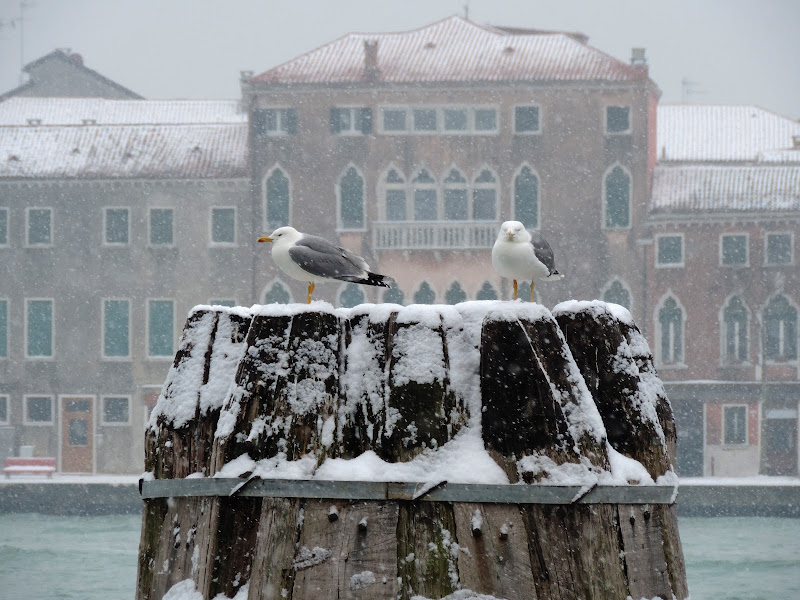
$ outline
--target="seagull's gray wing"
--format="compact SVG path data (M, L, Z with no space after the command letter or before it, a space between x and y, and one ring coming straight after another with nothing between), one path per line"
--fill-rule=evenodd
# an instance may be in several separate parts
M533 247L536 258L545 265L551 274L557 273L555 266L553 250L545 239L539 235L532 237L531 244Z
M364 272L369 270L367 263L360 257L317 236L305 234L289 250L290 258L307 272L317 276L343 280L347 281L364 276Z

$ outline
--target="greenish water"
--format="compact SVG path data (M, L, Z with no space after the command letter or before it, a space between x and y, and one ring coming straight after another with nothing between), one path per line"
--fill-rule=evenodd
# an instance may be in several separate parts
M85 517L28 514L0 514L0 597L15 600L130 600L134 598L139 535L141 520L140 516L124 515ZM687 576L692 600L791 600L800 598L800 519L732 517L728 518L681 518L679 524L687 566Z

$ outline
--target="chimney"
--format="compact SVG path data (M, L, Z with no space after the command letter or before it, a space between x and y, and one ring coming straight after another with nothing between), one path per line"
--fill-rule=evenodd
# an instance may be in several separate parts
M378 63L378 40L364 40L364 67L363 78L367 81L375 81L379 80L381 75Z
M631 63L632 66L647 66L647 60L645 54L645 48L632 48Z
M793 149L798 150L800 150L800 135L793 135L792 138L793 145Z
M246 82L251 78L253 77L254 73L254 71L250 70L241 70L240 73L240 82Z

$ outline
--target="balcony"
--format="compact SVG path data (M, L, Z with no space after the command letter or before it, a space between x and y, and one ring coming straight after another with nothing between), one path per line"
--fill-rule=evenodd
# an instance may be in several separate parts
M414 250L418 249L433 250L491 249L496 237L501 222L489 221L379 221L373 223L373 247L377 250Z

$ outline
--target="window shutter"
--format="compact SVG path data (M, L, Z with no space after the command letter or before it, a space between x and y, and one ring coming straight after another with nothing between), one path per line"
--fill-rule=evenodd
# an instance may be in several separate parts
M359 111L359 127L362 134L366 135L372 133L372 112L371 108L360 108Z
M266 111L261 109L257 109L252 112L252 122L253 130L255 135L266 135L266 125L267 121L266 116Z
M330 109L330 126L332 134L338 134L341 130L340 126L341 122L340 117L340 109L335 107Z
M286 110L287 130L287 134L297 134L297 116L296 109L290 108Z

